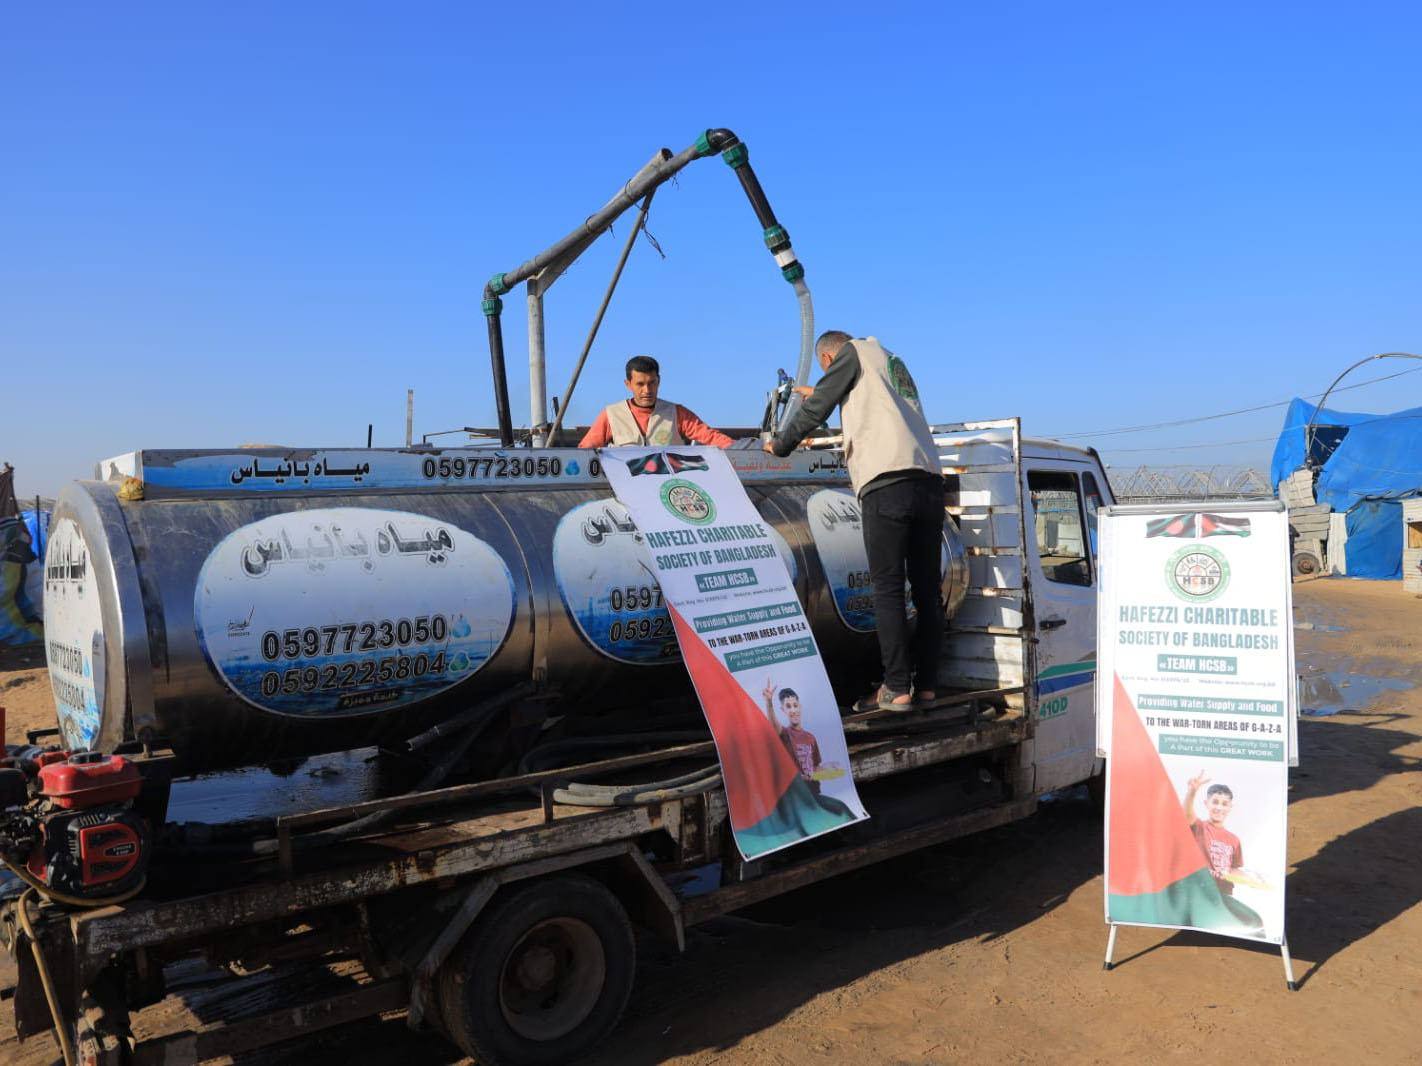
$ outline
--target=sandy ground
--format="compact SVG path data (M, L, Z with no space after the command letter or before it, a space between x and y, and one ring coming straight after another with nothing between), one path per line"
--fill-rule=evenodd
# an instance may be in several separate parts
M1069 796L1021 823L840 878L691 931L683 956L648 943L642 954L637 986L623 1025L590 1063L863 1063L1422 1062L1422 806L1422 600L1403 595L1398 584L1321 579L1295 588L1299 667L1354 675L1339 691L1357 703L1332 718L1305 718L1300 724L1301 765L1291 776L1287 921L1301 991L1287 992L1277 952L1241 941L1129 928L1119 934L1116 971L1103 973L1101 822L1084 798ZM262 1060L289 1063L464 1063L441 1042L409 1033L397 1016L341 1029ZM44 687L24 669L0 675L0 697L10 708L9 740L49 715ZM52 1044L0 1039L0 1060L36 1066L52 1060ZM1412 689L1376 692L1361 676L1411 681Z

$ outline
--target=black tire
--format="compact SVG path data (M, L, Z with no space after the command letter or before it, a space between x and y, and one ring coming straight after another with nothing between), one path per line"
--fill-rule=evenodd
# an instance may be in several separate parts
M1094 810L1098 813L1104 813L1105 809L1106 775L1105 766L1085 782L1089 800Z
M565 1063L588 1052L614 1029L630 997L636 966L635 941L627 914L613 893L588 876L573 874L532 881L497 897L438 973L441 1012L448 1035L479 1063L503 1066L542 1066Z

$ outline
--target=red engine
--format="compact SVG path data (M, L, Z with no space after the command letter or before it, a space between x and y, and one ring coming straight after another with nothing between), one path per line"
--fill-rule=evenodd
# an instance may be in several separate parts
M74 754L47 752L22 762L16 769L25 775L31 799L22 806L9 806L3 815L4 829L0 846L11 863L24 866L31 876L59 892L88 899L116 896L137 886L145 876L148 848L147 821L131 808L143 785L137 766L122 757L88 752ZM13 787L8 798L13 803Z

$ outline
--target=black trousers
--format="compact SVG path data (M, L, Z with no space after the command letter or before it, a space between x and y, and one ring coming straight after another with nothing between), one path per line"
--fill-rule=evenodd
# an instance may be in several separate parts
M933 476L900 481L866 492L862 499L863 531L873 591L885 686L896 693L936 688L938 662L944 629L940 568L945 510L942 480ZM905 605L904 586L907 579L917 617L912 639Z

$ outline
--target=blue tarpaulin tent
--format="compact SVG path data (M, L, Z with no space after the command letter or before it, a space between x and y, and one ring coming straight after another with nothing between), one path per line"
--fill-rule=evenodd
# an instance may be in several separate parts
M1400 499L1370 498L1358 502L1347 512L1347 576L1380 579L1400 579L1402 575L1403 530Z
M1305 452L1305 428L1317 409L1316 426L1337 427L1337 431L1318 435L1312 458L1324 460L1315 485L1316 500L1348 514L1348 576L1383 578L1401 577L1402 528L1399 499L1422 492L1422 407L1382 415L1321 409L1298 398L1289 405L1271 464L1271 482L1276 485L1304 464Z

